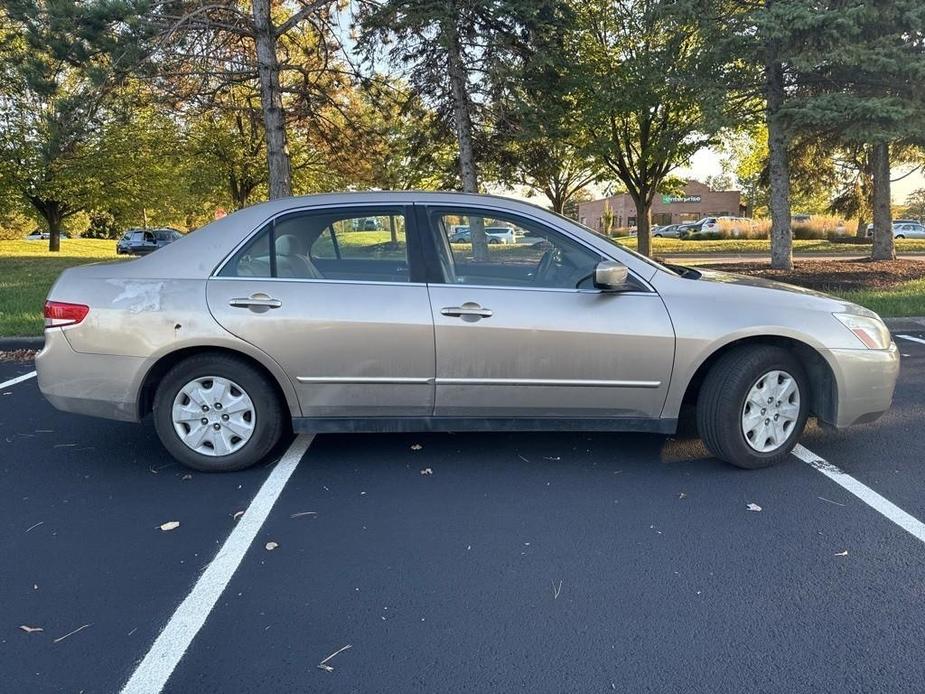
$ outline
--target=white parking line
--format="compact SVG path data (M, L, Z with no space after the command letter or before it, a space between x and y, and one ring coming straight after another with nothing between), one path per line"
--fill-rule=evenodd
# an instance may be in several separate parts
M276 465L219 551L198 580L189 594L180 605L121 691L125 694L155 694L161 691L228 584L302 457L313 439L313 435L299 435Z
M36 371L31 372L9 380L2 383L0 383L0 389L15 385L33 378L36 376Z
M903 335L897 334L896 337L915 342L922 344L925 344L925 339L915 337L907 335Z
M857 497L872 508L919 540L925 543L925 524L903 510L847 473L798 444L793 451L794 455L826 476Z

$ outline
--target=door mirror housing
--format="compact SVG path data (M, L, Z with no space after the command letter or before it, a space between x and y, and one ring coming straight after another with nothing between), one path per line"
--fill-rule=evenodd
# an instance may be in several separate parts
M595 288L612 292L626 291L630 288L628 280L628 270L626 266L619 262L610 260L604 260L597 264L594 271L593 280Z

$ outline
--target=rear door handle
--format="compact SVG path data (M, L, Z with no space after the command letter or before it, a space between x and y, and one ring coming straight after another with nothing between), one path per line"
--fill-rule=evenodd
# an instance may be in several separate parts
M274 309L283 306L281 301L264 294L256 294L249 297L245 297L233 298L229 300L229 305L233 307L256 309Z
M440 310L442 315L451 317L487 318L493 316L493 311L482 307L477 304L467 302L461 306L455 307L445 307Z

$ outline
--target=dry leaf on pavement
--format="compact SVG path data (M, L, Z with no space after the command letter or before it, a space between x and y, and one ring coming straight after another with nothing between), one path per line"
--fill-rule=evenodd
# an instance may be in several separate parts
M19 625L19 629L27 633L43 632L45 630L41 627L35 627L24 625Z
M275 550L279 546L277 542L273 541L271 541L266 543L265 548L267 551L271 551Z
M428 467L421 470L420 473L422 475L432 475L433 473L432 469Z
M169 521L160 525L159 528L163 531L170 531L174 530L180 526L180 522L176 521Z
M749 503L746 508L749 511L759 512L762 511L762 507L758 505L753 503Z

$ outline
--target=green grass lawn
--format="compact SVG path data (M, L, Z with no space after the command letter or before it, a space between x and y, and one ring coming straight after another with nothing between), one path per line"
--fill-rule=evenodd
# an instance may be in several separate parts
M61 239L61 252L56 254L48 253L48 241L0 241L0 336L22 336L41 335L43 328L42 307L49 289L59 274L66 268L82 264L116 259L114 240L83 239Z
M847 300L866 307L885 317L925 316L925 280L913 280L888 289L866 290L839 292L837 295Z
M47 241L0 241L0 336L42 335L42 306L49 289L62 270L83 263L116 260L115 241L91 239L61 239L61 253L52 254L47 251ZM925 315L925 280L914 280L891 289L855 291L840 294L845 298L870 308L885 316ZM654 254L685 252L704 253L768 252L768 242L755 240L683 241L672 239L653 239ZM825 241L798 241L794 242L797 253L831 253L864 255L868 247L836 244ZM395 250L388 246L389 233L381 232L357 232L343 235L344 246L368 244L372 241L383 244L381 257L390 257ZM897 251L925 251L925 241L902 240L897 242ZM492 250L502 250L507 255L517 255L526 248L492 246ZM626 239L630 247L635 247L635 239Z

